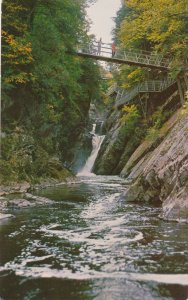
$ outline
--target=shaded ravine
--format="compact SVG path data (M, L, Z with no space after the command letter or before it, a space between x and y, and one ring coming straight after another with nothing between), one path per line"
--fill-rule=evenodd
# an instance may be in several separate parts
M95 134L95 126L93 126L93 150L85 165L74 183L50 188L36 192L37 195L48 197L53 200L52 205L48 206L14 211L16 218L4 221L0 226L0 242L1 246L0 267L0 300L19 299L80 300L84 299L111 300L151 300L155 299L170 300L186 300L188 296L188 224L168 223L157 219L161 209L145 205L126 203L120 196L130 184L118 176L97 176L92 173L92 168L104 137Z

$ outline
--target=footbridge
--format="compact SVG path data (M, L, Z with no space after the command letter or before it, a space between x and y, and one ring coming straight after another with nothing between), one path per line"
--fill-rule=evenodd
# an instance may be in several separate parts
M145 81L137 85L132 89L126 90L121 88L117 88L116 91L117 94L115 102L115 107L117 107L117 108L130 103L132 100L138 96L143 93L159 93L163 92L171 86L176 83L176 80L175 80L171 78L168 78L164 80L159 80Z
M170 60L166 58L165 59L162 55L158 53L154 53L146 51L140 51L127 49L121 50L123 49L116 49L112 56L112 48L111 44L102 43L100 44L96 43L92 43L82 46L78 47L78 48L75 54L82 57L91 58L97 60L103 61L120 64L127 64L132 66L136 66L153 69L157 69L163 71L167 71L169 70Z

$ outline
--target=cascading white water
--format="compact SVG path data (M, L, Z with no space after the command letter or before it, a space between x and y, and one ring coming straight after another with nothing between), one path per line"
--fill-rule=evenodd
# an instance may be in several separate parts
M89 133L94 134L95 134L96 128L96 124L93 124L92 131Z
M81 171L76 175L78 176L94 176L95 174L91 172L98 154L99 151L105 136L103 135L97 135L95 132L96 128L96 124L93 124L93 127L91 132L89 132L93 135L92 140L92 150L91 154L87 160L84 166Z

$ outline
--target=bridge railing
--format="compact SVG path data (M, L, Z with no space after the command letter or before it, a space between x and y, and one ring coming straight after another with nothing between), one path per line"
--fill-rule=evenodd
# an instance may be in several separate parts
M131 90L127 90L119 88L118 91L116 98L115 105L117 107L121 105L129 103L132 99L133 99L140 93L147 93L154 92L152 93L161 92L165 90L173 84L175 83L175 80L171 78L166 78L168 79L160 81L162 80L145 81L139 84L132 89Z
M168 59L166 59L160 54L145 53L136 51L134 53L134 49L133 51L127 50L117 50L115 57L120 58L125 60L144 64L149 65L153 65L167 67L168 69L170 62Z
M116 49L115 54L116 55L112 56L112 49L111 44L102 43L100 46L97 42L89 44L82 46L80 46L77 51L80 53L90 54L92 55L106 57L111 57L129 62L138 63L148 65L168 68L170 63L169 59L165 58L160 54L155 52L155 53L150 52L146 51L141 51L133 49Z

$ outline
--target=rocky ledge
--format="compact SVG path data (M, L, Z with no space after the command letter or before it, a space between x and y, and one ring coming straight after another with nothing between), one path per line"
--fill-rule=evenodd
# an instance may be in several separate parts
M43 197L35 196L29 193L28 191L31 191L48 187L52 187L61 185L66 184L71 184L76 182L77 178L73 176L69 176L62 181L62 180L53 179L53 178L48 179L44 180L40 183L39 184L31 185L28 182L16 183L9 184L8 186L0 186L0 221L11 217L15 217L11 214L9 214L9 210L20 209L39 206L50 205L54 203L53 201L47 198Z
M0 221L3 220L14 217L12 214L8 214L0 213Z
M134 201L157 202L161 201L162 207L162 212L160 217L164 219L169 220L188 222L188 115L182 115L180 114L175 124L155 150L148 152L141 156L139 160L129 170L129 174L128 179L133 178L134 182L124 194L123 197L128 201ZM130 167L130 162L126 165ZM132 156L129 161L133 160Z
M11 193L23 193L27 192L30 188L31 187L29 183L27 182L23 182L21 183L12 183L5 185L0 185L0 197L7 195Z
M43 188L56 186L64 184L70 184L73 182L77 181L77 178L73 175L71 175L66 178L62 179L47 178L42 180L40 183L36 184L31 184L27 182L15 183L10 183L6 185L0 185L0 197L11 194L18 193L26 193L26 192L38 189L43 189Z
M49 205L53 204L53 201L47 198L33 195L28 193L24 193L26 194L17 194L14 199L10 199L6 197L0 197L0 220L3 220L14 216L13 215L8 213L10 209L12 213L12 210L16 209L20 209L34 207L40 206Z

